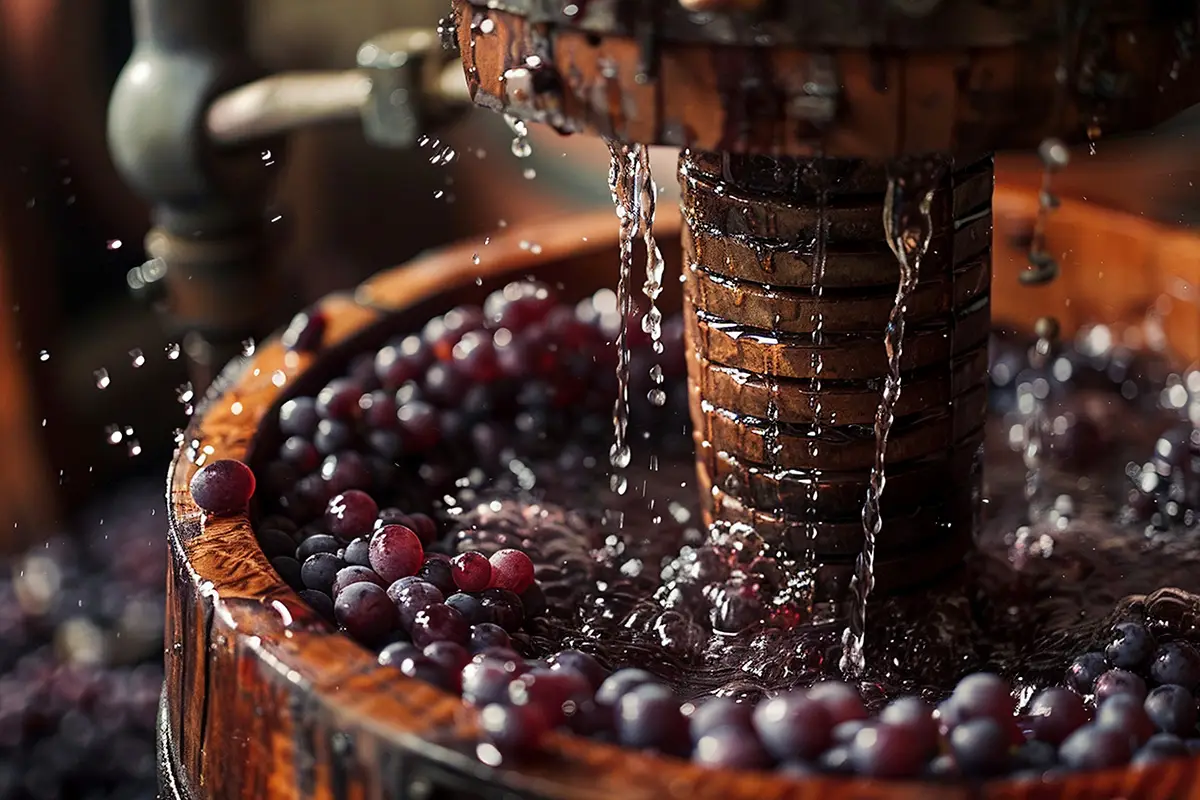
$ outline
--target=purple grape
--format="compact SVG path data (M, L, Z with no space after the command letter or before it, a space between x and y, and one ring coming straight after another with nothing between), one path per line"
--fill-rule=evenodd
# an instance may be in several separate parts
M410 642L395 642L388 645L381 650L378 657L378 663L383 666L394 666L399 668L404 659L416 656L421 655L422 651Z
M998 676L988 673L975 673L960 680L950 698L950 705L959 723L972 719L985 718L1000 720L1006 720L1012 717L1014 709L1014 703L1008 684Z
M193 476L190 482L190 492L197 506L209 514L224 515L233 514L245 510L255 490L255 478L249 467L239 461L228 459L223 459L211 462L199 469Z
M336 554L340 547L338 540L328 534L315 534L305 538L295 549L295 557L302 563L312 556L319 553Z
M880 714L878 721L895 729L905 731L928 757L935 755L939 745L939 725L933 714L933 709L920 697L902 697L891 702ZM856 718L849 721L862 721Z
M1134 755L1131 764L1140 765L1155 763L1162 761L1187 757L1192 755L1184 741L1177 736L1169 733L1158 733L1151 737Z
M1038 777L1058 765L1058 747L1047 742L1038 740L1030 740L1020 745L1013 755L1012 767L1017 773L1026 772Z
M930 755L927 743L914 736L910 727L879 724L861 729L849 746L849 756L855 772L873 778L902 778L915 776L920 773Z
M301 578L306 588L322 592L328 595L332 593L334 581L339 571L346 566L345 562L336 556L329 553L316 553L304 561L301 568Z
M1096 725L1087 725L1073 733L1062 745L1059 750L1059 758L1067 768L1081 770L1099 770L1127 764L1131 756L1129 737L1120 731Z
M462 593L455 593L445 599L445 603L459 611L470 626L478 625L489 620L490 616L478 597Z
M330 594L335 597L348 586L361 582L371 582L385 589L385 585L380 577L368 568L356 565L350 565L342 568L337 573L332 584Z
M334 610L333 602L329 596L323 592L313 589L305 589L298 593L300 597L322 617L331 622L336 622Z
M461 690L461 673L470 661L470 656L464 647L456 643L448 641L436 641L424 648L423 655L439 665L448 676L452 676L455 694Z
M877 723L871 720L848 720L835 725L831 733L831 740L835 746L851 745L858 732Z
M770 768L774 761L749 728L719 727L702 735L698 740L692 754L693 761L704 766L719 768L755 770Z
M1116 625L1109 643L1105 649L1105 654L1109 662L1115 667L1132 670L1145 664L1156 650L1156 643L1153 636L1143 625L1132 622L1124 622Z
M640 669L632 668L625 668L616 671L606 678L597 690L595 696L596 702L602 705L615 707L624 695L641 685L657 683L657 679L650 673Z
M1098 676L1094 689L1095 700L1097 704L1101 704L1108 699L1118 695L1127 694L1134 696L1139 702L1143 701L1148 693L1145 682L1141 677L1129 671L1118 669L1112 669Z
M374 365L376 377L385 389L394 392L406 383L419 379L432 363L433 355L428 346L419 335L410 335L399 341L381 348L376 354Z
M1150 666L1150 676L1156 683L1178 685L1194 692L1200 683L1200 654L1187 642L1178 641L1165 644L1157 648Z
M279 416L279 425L281 433L286 437L296 436L309 438L314 435L320 418L315 409L315 399L310 397L299 397L288 400L280 407Z
M551 728L562 724L577 711L582 704L591 700L592 691L587 679L577 673L563 670L534 669L518 677L508 687L509 702L515 706L532 706L538 709Z
M374 583L362 582L350 586L340 593L334 604L337 622L356 640L368 644L380 641L394 629L398 622L396 609L385 591Z
M1063 688L1049 688L1039 693L1032 702L1027 715L1030 728L1035 739L1057 746L1076 730L1088 723L1088 715L1081 698L1075 693Z
M468 592L481 592L489 587L492 576L491 566L487 557L476 551L471 551L458 554L452 560L452 573L454 582L461 591Z
M534 583L534 566L529 556L522 551L510 548L497 551L489 559L491 571L489 588L507 590L519 596Z
M325 516L325 524L330 533L342 541L348 542L358 537L367 535L372 532L378 511L377 505L370 495L360 490L348 490L332 498L328 504Z
M399 407L397 411L397 423L405 451L418 454L425 453L438 446L442 439L442 434L436 409L429 404L415 399ZM430 369L430 374L443 365L439 364Z
M457 611L441 603L428 607L418 612L412 623L411 632L414 644L425 647L435 642L453 642L464 646L468 637L469 629L465 621Z
M362 396L359 400L359 405L362 410L362 424L373 431L384 431L393 430L398 427L396 418L397 404L393 393L381 390L377 390Z
M519 630L523 623L523 609L519 597L508 590L502 589L487 589L480 597L481 603L489 617L489 621L499 625L511 634Z
M1145 712L1159 731L1182 737L1191 735L1196 731L1197 717L1196 700L1190 691L1178 685L1162 685L1150 691L1144 703Z
M315 409L321 418L345 422L350 422L360 417L361 411L359 400L363 393L363 389L360 385L348 378L337 378L321 389L316 398Z
M312 440L314 446L321 455L328 457L340 452L344 451L352 445L354 440L354 433L351 426L339 421L323 419L317 424Z
M361 490L371 485L372 475L369 468L361 454L348 449L329 456L321 463L320 474L332 495L356 489Z
M287 585L298 591L303 590L304 586L301 574L301 566L299 562L292 558L286 557L277 557L270 560L271 565Z
M302 474L311 472L317 468L321 459L321 455L313 444L306 439L298 436L293 436L284 441L279 450L279 459L293 467Z
M846 721L867 719L868 715L859 693L854 687L841 681L830 681L817 682L808 691L809 698L824 707L833 725Z
M423 545L429 545L435 542L439 533L438 524L432 517L422 513L407 514L404 519L397 521L415 532L421 540Z
M728 697L715 697L700 705L690 716L689 721L690 733L694 742L698 742L704 736L721 728L733 728L741 731L743 736L754 738L757 745L757 737L753 730L753 706L748 703L740 703Z
M533 324L544 320L550 312L556 308L557 298L553 289L542 282L528 280L511 282L502 289L492 292L485 300L482 313L491 328L505 328L514 333L521 332Z
M387 525L375 532L370 538L369 551L371 566L385 581L393 583L403 577L414 575L423 563L423 550L419 540L410 529L399 525Z
M399 669L404 675L440 688L448 692L458 693L459 689L458 675L448 673L440 664L424 655L418 655L405 658L399 663Z
M812 760L830 745L832 726L829 714L823 705L810 699L804 692L792 691L761 702L755 709L753 717L754 726L763 744L777 761Z
M600 686L608 676L608 671L592 656L579 650L567 649L550 656L548 660L551 669L558 670L563 669L575 672L585 677L595 691Z
M484 739L504 757L520 758L536 752L547 730L546 722L536 709L526 707L492 704L485 707L480 714L480 726Z
M616 706L616 731L619 743L627 747L653 750L670 755L682 755L688 752L690 743L687 720L681 713L678 700L672 692L664 686L652 684L642 684L625 693Z
M1008 731L996 718L980 716L966 721L955 727L949 738L950 747L959 768L965 775L976 777L986 777L1000 774L1008 768L1011 758L1011 737Z
M349 565L365 567L370 568L369 549L369 537L360 537L347 544L343 557Z
M481 652L496 647L511 648L512 640L504 629L497 625L484 622L471 626L469 637L469 648L472 654Z
M388 588L386 593L394 604L398 612L398 618L401 628L411 632L418 614L432 607L443 603L443 595L434 585L417 579L406 583L403 579L394 583Z
M508 703L508 687L520 673L505 668L504 662L492 660L478 663L474 662L468 663L461 671L462 696L465 701L476 706L482 706L492 703Z
M1097 709L1094 726L1118 731L1129 738L1131 750L1135 749L1149 739L1156 731L1156 726L1147 713L1141 699L1132 694L1119 694L1106 699Z
M269 559L282 556L291 558L296 552L296 544L290 535L280 530L272 529L264 529L257 532L257 538L260 546L264 553Z
M425 559L418 571L417 576L439 588L445 596L456 593L458 589L452 576L452 568L448 561L440 557L440 554L429 554Z

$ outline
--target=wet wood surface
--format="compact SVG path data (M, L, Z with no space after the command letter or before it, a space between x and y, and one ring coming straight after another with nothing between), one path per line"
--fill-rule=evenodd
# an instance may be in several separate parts
M519 768L487 768L472 755L473 712L458 699L375 664L374 656L324 624L280 581L257 546L248 516L205 518L191 500L187 485L197 466L181 454L169 474L170 559L163 738L165 764L177 795L195 800L396 800L420 797L449 798L533 797L710 800L828 800L832 798L919 800L1006 800L1146 798L1200 798L1200 762L1189 760L1032 782L1000 782L978 786L820 779L793 781L768 774L715 771L557 733L551 737L543 758ZM612 284L616 270L616 224L610 211L495 235L479 267L471 263L475 244L447 248L370 281L354 294L324 301L330 322L321 354L286 356L276 339L263 343L249 363L228 372L190 431L207 458L250 458L261 425L282 399L325 373L354 349L412 325L447 304L481 296L507 277L533 273L566 283L569 294ZM996 272L993 302L997 319L1028 325L1040 313L1059 312L1067 328L1098 318L1140 326L1137 301L1153 304L1180 282L1200 284L1200 242L1123 217L1112 218L1066 203L1049 226L1051 247L1066 254L1061 282L1041 290L1017 286L1020 249L1003 243L1023 236L1036 198L1001 190L996 196ZM1180 300L1161 323L1173 346L1188 358L1200 357L1200 309ZM679 218L664 208L659 228L668 260L677 265ZM538 241L540 254L520 245Z

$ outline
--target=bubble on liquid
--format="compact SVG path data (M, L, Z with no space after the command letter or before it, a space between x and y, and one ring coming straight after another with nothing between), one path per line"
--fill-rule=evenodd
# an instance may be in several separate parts
M112 383L108 372L105 368L101 368L93 372L97 388L102 390L107 388Z
M180 357L181 347L179 343L169 343L165 349L165 354L168 360L176 360Z
M50 358L50 353L46 350L41 350L39 353L39 360L46 363Z
M145 364L146 360L141 348L135 348L129 351L129 355L131 359L133 368L139 368Z
M241 351L244 357L248 357L253 356L256 351L256 341L252 338L248 338L241 343Z

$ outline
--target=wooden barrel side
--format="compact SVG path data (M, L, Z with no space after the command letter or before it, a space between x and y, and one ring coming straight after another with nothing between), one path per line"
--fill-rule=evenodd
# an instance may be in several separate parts
M257 545L248 515L206 519L192 501L187 485L198 466L181 453L172 464L168 479L169 554L166 678L161 728L165 789L182 798L233 800L346 800L419 797L689 798L695 800L890 798L900 800L1200 797L1200 770L1195 760L1036 782L1011 782L979 787L821 779L796 782L767 774L715 771L564 735L551 736L543 758L518 770L487 767L472 755L473 713L456 698L376 664L373 655L321 622L275 574ZM611 214L603 213L496 235L479 267L472 264L473 242L439 251L368 282L352 296L332 297L321 304L330 321L323 352L313 355L285 354L277 338L262 344L250 362L227 369L188 433L206 459L249 458L263 419L310 376L406 318L388 313L415 306L422 315L436 293L453 288L479 294L507 277L533 273L581 287L608 285L615 272L616 226ZM678 259L678 248L668 245L679 229L678 218L664 210L660 227L667 257ZM542 245L539 255L520 245L533 240ZM1015 275L1001 268L999 280L1015 280Z

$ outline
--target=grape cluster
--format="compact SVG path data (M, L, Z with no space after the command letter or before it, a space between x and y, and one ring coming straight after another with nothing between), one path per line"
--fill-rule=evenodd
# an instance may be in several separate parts
M519 633L527 620L544 612L545 605L531 559L521 550L504 549L487 556L477 552L465 552L453 557L437 550L438 524L426 514L405 514L394 508L379 509L370 493L351 488L329 500L320 530L298 528L285 517L269 517L259 526L258 539L276 571L315 610L365 646L382 648L385 662L395 645L412 643L421 648L439 645L438 652L481 642L509 647L511 634ZM422 664L421 669L433 669L432 665Z
M718 768L777 770L790 776L835 775L888 779L959 780L979 781L1004 777L1041 777L1056 772L1140 765L1191 754L1200 750L1195 697L1188 686L1165 682L1146 694L1145 684L1123 684L1086 697L1070 688L1051 687L1036 694L1023 712L1018 715L1010 685L994 674L978 673L962 678L949 697L935 707L918 696L898 697L871 716L854 686L833 680L769 697L756 704L717 696L700 703L683 703L653 675L638 669L621 669L608 676L592 657L569 649L541 663L525 662L509 651L480 651L461 669L463 699L480 707L480 757L489 762L535 754L546 733L557 728ZM1167 662L1161 669L1183 670L1181 648L1157 648L1150 663Z
M57 538L0 562L0 797L6 800L151 800L157 796L154 735L157 705L163 682L162 658L165 557L161 527L161 490L155 485L124 490L98 508L87 509L74 535Z

